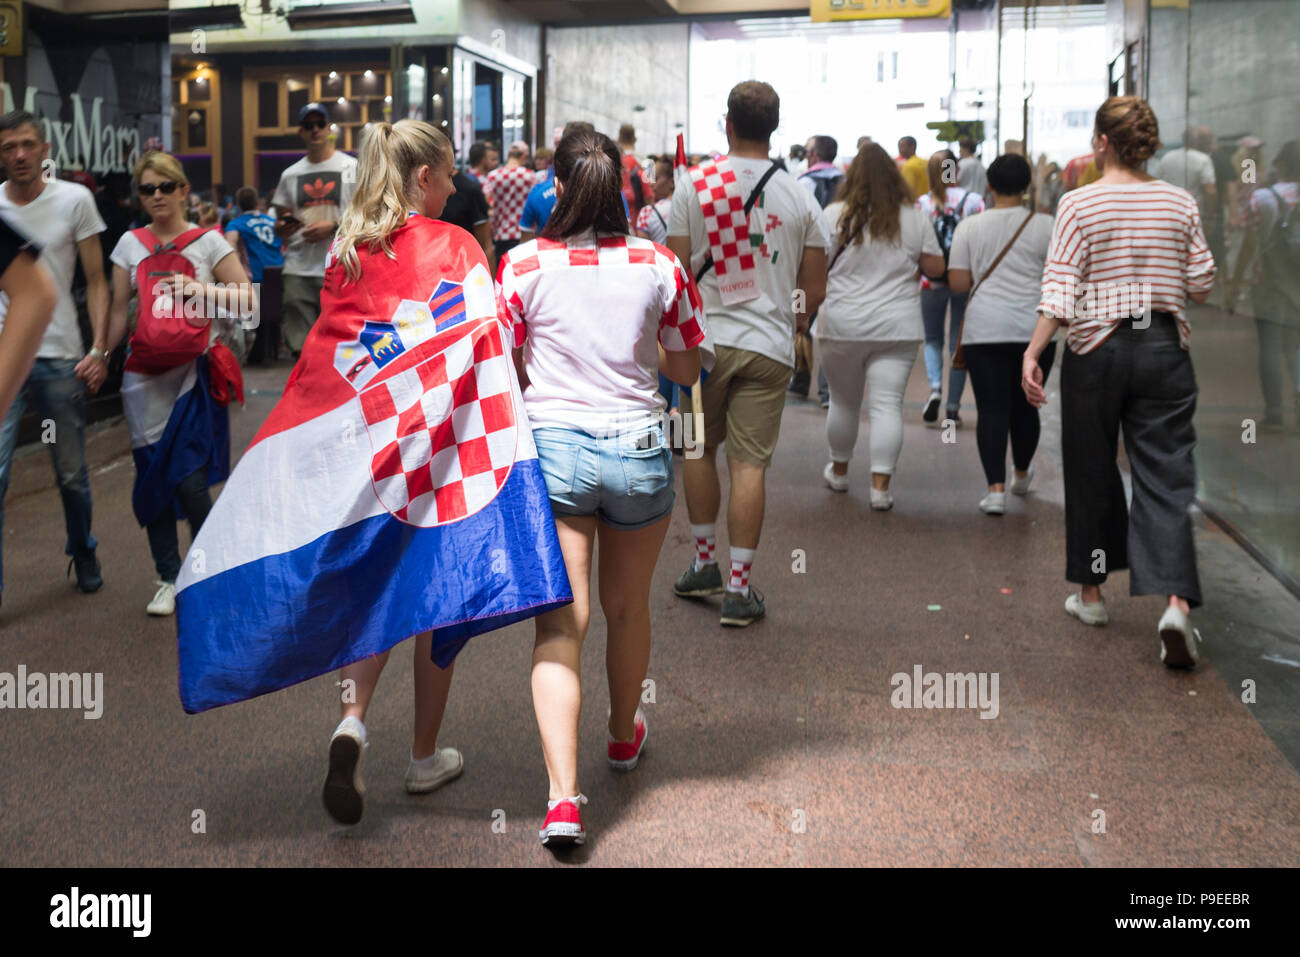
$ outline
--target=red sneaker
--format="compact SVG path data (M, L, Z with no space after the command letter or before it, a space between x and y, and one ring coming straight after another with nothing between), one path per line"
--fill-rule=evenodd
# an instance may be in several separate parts
M642 711L638 708L634 720L634 738L630 741L617 741L607 731L607 753L610 764L615 770L630 771L636 767L647 737L646 723Z
M580 805L588 803L585 795L580 794L575 797L561 799L554 802L548 802L549 809L539 836L543 846L560 847L584 844L586 831L581 820Z

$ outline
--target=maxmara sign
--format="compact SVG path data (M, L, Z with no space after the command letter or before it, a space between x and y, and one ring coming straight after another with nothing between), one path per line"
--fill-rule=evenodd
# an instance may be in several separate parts
M41 117L45 138L50 144L50 158L56 168L64 169L77 165L90 173L130 172L140 157L141 147L139 129L103 123L102 114L103 97L92 98L88 112L80 93L73 93L67 98L72 108L72 121L64 122L41 115L36 106L37 88L27 87L21 103L16 102L9 84L0 83L3 99L3 112L20 108Z

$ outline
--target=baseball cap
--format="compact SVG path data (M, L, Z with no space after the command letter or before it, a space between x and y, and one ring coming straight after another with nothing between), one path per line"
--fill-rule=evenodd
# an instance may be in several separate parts
M313 113L320 113L322 117L328 124L329 118L328 110L320 103L316 102L309 102L299 111L298 118L299 125L303 124L308 116Z

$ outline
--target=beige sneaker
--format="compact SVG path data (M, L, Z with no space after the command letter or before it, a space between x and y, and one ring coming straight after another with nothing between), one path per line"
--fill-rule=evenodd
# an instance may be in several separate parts
M1190 670L1195 668L1199 658L1194 635L1187 615L1182 612L1180 608L1171 605L1166 608L1158 624L1158 632L1162 641L1161 660L1168 668Z
M350 825L358 823L363 815L365 790L361 774L361 761L367 744L364 724L358 719L350 715L342 720L332 737L329 749L329 768L322 794L323 803L332 817L340 823Z
M1109 619L1104 600L1093 603L1082 602L1081 593L1073 593L1066 599L1065 606L1067 613L1088 625L1101 626L1107 625Z
M405 776L405 788L408 793L428 793L457 778L462 774L464 764L463 757L459 751L450 747L438 748L431 759L416 760L412 757Z
M156 616L172 616L175 612L175 587L173 583L158 581L154 583L159 587L154 597L148 605L146 610L149 615Z

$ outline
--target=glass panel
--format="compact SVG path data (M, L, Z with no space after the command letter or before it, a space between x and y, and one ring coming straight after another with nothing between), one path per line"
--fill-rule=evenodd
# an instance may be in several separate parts
M1300 183L1300 73L1278 65L1292 63L1300 41L1300 24L1291 5L1255 0L1192 0L1181 8L1152 6L1150 13L1148 96L1159 123L1163 151L1148 164L1148 172L1191 191L1197 199L1208 243L1219 271L1215 289L1206 305L1188 304L1192 356L1199 390L1196 415L1198 495L1205 507L1233 524L1284 572L1300 579L1300 505L1296 467L1300 454L1300 281L1273 258L1283 241L1274 229L1280 204L1295 210Z
M345 94L345 83L343 75L333 71L327 74L321 75L319 79L319 99L324 100L333 100Z
M290 88L288 92L288 115L286 119L286 125L297 125L299 111L310 102L310 87L302 86L297 89Z
M257 84L257 98L258 104L257 125L262 128L277 128L281 125L279 117L279 84L274 81L262 81Z
M189 102L206 101L210 100L211 80L206 76L186 81Z

